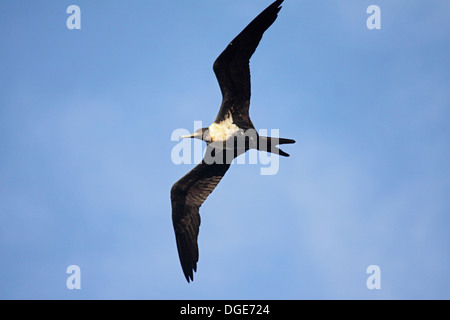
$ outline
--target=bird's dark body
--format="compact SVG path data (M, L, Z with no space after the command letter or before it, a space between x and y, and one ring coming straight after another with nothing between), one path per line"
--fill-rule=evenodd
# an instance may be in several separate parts
M215 121L207 128L203 128L188 137L205 140L208 145L204 159L186 175L174 184L171 190L172 218L175 233L178 252L182 268L187 281L193 280L193 272L197 270L197 263L199 258L197 241L201 219L199 213L199 208L223 177L229 168L232 160L236 157L250 149L255 149L274 153L284 156L290 156L275 146L282 144L292 143L296 141L289 139L262 137L258 135L250 118L249 111L251 91L249 62L259 43L264 33L274 22L284 0L278 0L274 2L259 15L233 40L214 62L213 69L217 77L222 94L222 103Z

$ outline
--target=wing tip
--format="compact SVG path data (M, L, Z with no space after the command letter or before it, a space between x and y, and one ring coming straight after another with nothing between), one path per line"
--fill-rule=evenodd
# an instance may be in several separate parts
M283 6L281 6L284 1L285 0L278 0L276 1L272 4L272 5L278 8L279 11L282 7Z
M191 267L183 268L183 272L188 283L189 283L193 282L194 278L194 272L196 272L196 264L195 262L191 269Z

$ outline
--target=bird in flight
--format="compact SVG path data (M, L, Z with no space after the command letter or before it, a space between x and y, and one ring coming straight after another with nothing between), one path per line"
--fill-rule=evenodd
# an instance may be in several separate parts
M179 258L184 275L188 282L193 281L193 275L197 270L197 264L199 256L198 239L200 220L199 208L219 183L229 168L232 160L236 157L250 149L254 149L270 152L284 156L290 156L275 146L296 142L291 139L265 137L259 136L254 127L249 115L250 95L250 73L249 62L259 43L264 33L275 21L280 10L283 0L277 0L270 5L251 22L226 48L214 62L213 69L217 78L222 94L222 103L218 114L215 120L209 127L199 129L192 134L180 138L194 138L204 140L207 144L206 153L201 163L174 184L171 190L172 218Z

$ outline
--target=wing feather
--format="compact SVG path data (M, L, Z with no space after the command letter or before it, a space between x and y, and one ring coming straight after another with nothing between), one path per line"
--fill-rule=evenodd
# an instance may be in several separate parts
M218 184L228 169L231 164L207 164L203 161L182 178L174 184L171 190L172 217L179 257L182 268L187 281L193 280L193 272L196 271L199 254L197 242L201 220L199 212L199 208L215 188Z
M281 8L281 3L285 0L277 0L268 7L253 20L227 47L219 56L214 63L213 68L220 86L223 98L221 107L215 121L218 122L222 121L230 111L234 119L243 118L244 121L250 121L249 114L249 110L251 90L249 61L256 49L264 33L273 23L276 19L277 15Z

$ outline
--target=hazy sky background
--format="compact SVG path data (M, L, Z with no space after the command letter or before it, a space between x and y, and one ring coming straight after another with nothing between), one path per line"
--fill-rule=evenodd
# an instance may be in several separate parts
M215 118L222 98L212 68L213 62L230 41L272 1L267 0L125 1L48 1L0 0L0 273L0 298L7 299L450 299L450 225L450 1L286 0L276 22L266 33L251 62L252 74L251 116L257 129L280 129L280 136L296 139L297 143L283 148L292 157L281 158L278 175L260 176L260 165L234 165L201 209L200 260L193 284L187 284L180 267L171 220L170 187L194 165L173 165L170 155L175 143L170 138L175 128L193 129L195 119L209 125ZM73 3L81 7L81 30L66 29L66 8ZM81 290L66 289L66 268L73 263L81 268ZM381 30L368 30L366 8L373 3L381 7ZM381 267L381 290L366 289L367 267L374 264Z

